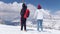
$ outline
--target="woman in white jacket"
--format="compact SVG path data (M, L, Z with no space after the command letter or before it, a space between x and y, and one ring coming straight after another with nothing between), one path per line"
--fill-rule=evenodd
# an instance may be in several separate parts
M39 32L39 28L40 26L42 32L43 30L43 25L42 27L43 19L44 14L46 14L50 15L43 10L45 9L41 9L41 7L42 6L38 5L38 8L35 13L34 17L36 17L37 21L37 29Z

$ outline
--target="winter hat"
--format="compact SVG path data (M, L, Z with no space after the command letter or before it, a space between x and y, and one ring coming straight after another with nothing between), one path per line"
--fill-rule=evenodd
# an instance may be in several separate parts
M38 9L41 9L40 3L38 6Z
M26 6L24 2L22 5L22 7L25 7Z

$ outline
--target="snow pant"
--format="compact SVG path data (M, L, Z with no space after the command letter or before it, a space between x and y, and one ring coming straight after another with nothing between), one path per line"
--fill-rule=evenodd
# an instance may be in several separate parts
M26 19L25 18L21 18L21 30L23 30L23 26L25 31L26 29Z
M42 32L43 31L43 27L42 24L43 20L38 19L37 22L37 30L38 32L40 27Z

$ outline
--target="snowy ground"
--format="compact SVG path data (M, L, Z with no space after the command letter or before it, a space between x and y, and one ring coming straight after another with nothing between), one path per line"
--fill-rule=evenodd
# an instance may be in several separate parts
M39 32L35 29L37 28L30 27L27 27L27 32L23 31L20 31L20 26L14 26L2 25L0 23L0 34L60 34L60 31L58 30L51 29L53 30L49 29L44 29L44 31Z

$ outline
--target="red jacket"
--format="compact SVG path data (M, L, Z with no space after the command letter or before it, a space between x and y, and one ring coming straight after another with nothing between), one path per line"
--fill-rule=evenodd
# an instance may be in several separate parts
M26 11L24 15L24 18L28 18L29 17L29 13L30 13L29 9L26 9Z

